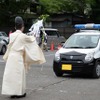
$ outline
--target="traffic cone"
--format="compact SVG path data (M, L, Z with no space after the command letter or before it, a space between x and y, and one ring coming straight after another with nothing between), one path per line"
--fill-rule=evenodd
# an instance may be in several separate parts
M58 44L58 50L62 47L61 44Z
M50 49L52 52L54 49L54 43L52 41Z

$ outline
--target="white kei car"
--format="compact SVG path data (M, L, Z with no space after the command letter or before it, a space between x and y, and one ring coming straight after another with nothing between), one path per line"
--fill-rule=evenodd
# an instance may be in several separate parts
M75 28L79 31L75 33L70 36L64 44L63 47L56 52L55 55L53 63L53 70L56 76L61 76L65 73L69 74L78 73L83 73L91 75L92 77L99 78L100 76L100 29L99 31L100 27L100 24L78 24L74 26L76 27Z

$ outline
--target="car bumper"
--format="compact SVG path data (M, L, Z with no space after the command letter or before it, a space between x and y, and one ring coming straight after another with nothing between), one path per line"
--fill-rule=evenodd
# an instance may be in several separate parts
M63 62L59 61L60 62L54 61L53 66L54 67L56 71L60 71L66 73L77 73L75 72L79 73L77 72L81 73L79 72L84 73L88 73L92 72L95 65L95 60L91 61L93 62L85 63L70 63L72 62L68 63L61 63ZM67 65L70 65L71 67L72 68L67 68ZM63 70L62 68L64 64L65 68Z

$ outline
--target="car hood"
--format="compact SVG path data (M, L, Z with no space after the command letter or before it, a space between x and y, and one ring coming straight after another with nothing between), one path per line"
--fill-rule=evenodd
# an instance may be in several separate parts
M59 53L63 53L72 52L78 52L83 54L87 54L91 52L94 52L95 51L95 47L94 49L69 49L61 48L60 50L59 48Z

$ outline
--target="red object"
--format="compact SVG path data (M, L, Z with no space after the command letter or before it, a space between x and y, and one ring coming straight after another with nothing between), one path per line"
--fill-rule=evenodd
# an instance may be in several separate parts
M50 49L52 52L54 49L54 43L52 41Z
M9 33L9 37L12 32L11 30Z
M62 47L59 43L58 48L58 50Z

